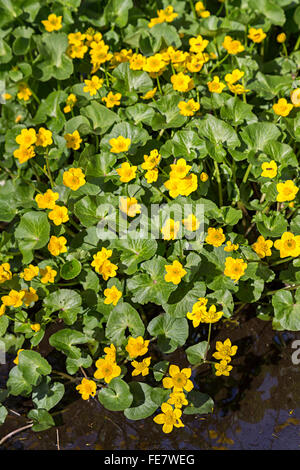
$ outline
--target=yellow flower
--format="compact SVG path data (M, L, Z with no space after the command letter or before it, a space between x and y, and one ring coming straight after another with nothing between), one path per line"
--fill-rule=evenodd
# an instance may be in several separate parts
M24 349L20 349L17 351L17 355L13 362L14 362L14 364L18 365L19 361L19 355L23 350L24 352Z
M148 184L150 184L157 181L158 177L158 170L156 169L152 169L154 170L149 170L145 173L145 177L146 179Z
M107 358L101 358L97 360L95 364L97 369L94 374L95 379L104 379L105 382L108 383L114 378L119 376L121 373L121 368L113 361Z
M57 256L63 253L67 252L67 247L65 246L67 242L66 238L62 236L61 237L51 236L50 240L48 244L48 249L53 256Z
M118 106L120 105L120 101L122 96L121 93L118 93L114 94L111 92L109 92L107 96L102 98L102 101L105 102L107 108L113 108L114 106Z
M137 338L131 337L129 337L128 342L125 348L129 355L131 359L133 359L139 356L141 356L145 355L148 351L149 340L144 340L143 336L138 336Z
M158 424L162 424L163 425L162 429L164 433L168 434L168 433L172 432L174 426L177 428L181 427L185 427L181 420L182 411L181 410L177 408L173 409L171 405L167 403L163 403L161 406L161 411L163 412L159 414L153 418L153 421Z
M94 255L93 256L94 261L91 264L91 266L95 267L96 272L100 272L99 271L101 268L102 264L112 256L112 250L108 250L104 247L102 247L101 251L99 251Z
M208 234L205 240L205 242L216 247L217 247L221 246L224 242L226 238L223 232L223 230L224 229L220 228L217 229L209 227L211 228L208 228Z
M0 317L5 314L6 307L3 303L0 307Z
M47 147L47 146L52 144L53 143L52 136L52 132L42 127L41 127L38 132L36 140L36 145L38 146Z
M54 14L50 14L47 20L43 20L42 22L47 32L51 32L60 30L62 27L62 16L57 16Z
M55 205L51 212L48 213L48 215L49 219L53 221L54 224L58 226L68 221L69 220L68 211L67 207Z
M224 274L232 279L232 280L237 281L242 277L247 267L247 263L242 259L235 259L231 257L227 257L225 263L225 267Z
M166 268L167 273L164 278L166 282L171 282L176 285L178 285L181 281L182 277L184 277L187 272L179 261L176 260L175 259L171 265L165 265L165 270Z
M253 249L257 254L260 258L264 258L266 256L271 256L272 252L271 251L271 247L273 246L273 242L270 240L264 240L266 239L262 236L259 236L256 242L251 245Z
M294 200L299 190L299 189L294 183L292 180L288 180L283 183L278 183L276 186L278 192L277 199L275 199L279 202L283 202L290 201Z
M20 146L24 148L28 148L35 144L37 140L36 132L34 128L31 128L27 129L22 129L21 133L17 136L15 140Z
M129 60L129 66L131 70L143 70L144 67L146 63L146 57L145 57L141 54L136 53L132 55L132 56Z
M102 86L104 81L104 79L100 79L98 76L94 75L91 78L91 80L86 79L84 82L86 85L83 89L83 91L90 94L90 96L92 96L96 95L98 88L99 90Z
M165 68L166 64L166 63L163 59L163 58L162 54L158 53L146 58L146 61L143 70L149 73L159 73Z
M76 130L72 133L68 133L64 135L67 145L67 148L72 148L73 150L77 150L80 148L80 144L82 141L78 131Z
M286 35L283 31L282 33L278 34L276 38L277 42L280 43L284 43L286 40Z
M33 146L29 147L25 147L21 146L19 148L14 151L14 154L13 152L14 157L18 159L20 164L24 163L35 156L34 148Z
M202 172L200 175L200 181L205 182L209 179L208 175L206 174L208 173Z
M180 72L180 73L172 75L171 78L171 82L175 91L185 92L190 91L193 87L194 89L194 82L192 78L191 79L189 75L187 75L182 72Z
M35 196L35 200L37 204L40 209L54 209L56 201L59 197L59 193L54 192L50 189L49 189L43 194L39 194Z
M19 292L13 289L11 290L10 290L9 294L1 297L1 300L2 302L5 306L18 308L18 307L22 306L23 302L23 300L22 300L25 294L24 290Z
M147 170L151 170L155 168L159 163L161 156L158 151L157 149L153 149L152 151L151 149L150 155L144 155L144 163L141 164L142 169Z
M249 92L250 90L245 88L243 85L239 84L233 85L229 83L228 82L228 87L231 92L237 95L238 95Z
M141 207L138 203L136 198L132 197L133 198L127 197L121 197L120 200L120 206L119 204L120 210L124 213L125 213L130 217L135 217L136 215L141 213L140 208L141 210Z
M104 349L105 355L105 359L110 360L112 362L116 362L116 349L114 345L112 343L109 347L105 347Z
M75 32L77 33L72 33L68 34L68 40L69 44L75 45L79 45L85 40L86 36L87 35L80 33L82 32Z
M177 164L171 164L170 167L171 167L170 178L176 178L181 179L185 177L188 173L191 168L191 166L189 165L187 165L186 160L182 158L181 158L175 163Z
M82 43L77 44L69 45L66 52L70 58L75 59L73 58L78 58L83 59L86 52L87 52L88 48L87 46ZM91 73L94 73L94 69L93 72Z
M220 94L226 86L224 83L220 82L220 80L218 76L214 76L212 81L208 82L207 85L210 92L216 93Z
M164 225L161 230L161 232L163 235L163 239L166 240L172 240L176 239L178 231L179 231L180 227L180 222L178 221L176 222L172 219L167 219Z
M98 70L101 65L102 64L110 60L113 56L112 54L108 52L109 48L110 47L103 42L102 40L98 42L96 41L92 41L90 45L91 49L90 48L91 62L93 64L93 68L92 73L94 73Z
M190 52L198 53L203 52L205 48L206 48L209 42L208 40L204 39L203 38L201 35L199 35L195 38L191 38L189 41L190 47Z
M214 305L213 305L208 309L210 310L205 310L205 312L203 312L203 316L201 321L205 322L206 323L214 323L218 321L223 316L223 312L221 311L217 312L216 310L216 306Z
M146 94L140 97L144 100L147 100L153 98L157 90L157 87L153 88L155 89L149 90L149 91L145 93Z
M189 368L183 368L182 370L176 365L170 365L169 370L169 377L163 378L163 388L172 388L174 392L181 392L184 390L189 392L195 387L190 379L192 370Z
M163 18L163 21L170 22L172 22L178 15L178 14L174 12L174 10L173 6L169 5L163 10L158 10L157 13L159 18Z
M239 80L244 76L244 72L238 69L234 69L232 72L225 75L225 81L230 84L234 84L235 83Z
M81 186L85 185L86 181L85 180L85 176L83 172L80 168L70 168L70 169L64 172L63 175L63 184L67 187L74 191L78 190Z
M97 387L95 382L93 380L89 380L85 378L83 378L81 382L76 388L76 390L78 390L81 395L83 400L87 400L91 397L90 396L94 397L96 395L96 391Z
M233 55L235 55L239 53L244 51L245 48L244 47L241 43L241 42L237 40L233 40L230 36L225 36L222 46L227 50L228 54Z
M288 116L293 107L293 104L288 103L286 99L284 98L280 98L277 103L275 103L272 107L276 115L282 116L284 117Z
M35 332L39 332L41 328L41 325L38 323L34 323L36 324L30 324L31 329Z
M24 291L24 296L23 301L26 307L27 305L27 307L31 304L37 301L38 301L39 298L37 294L36 295L36 291L34 288L30 287L29 290L22 290L23 293Z
M215 374L217 376L225 375L223 376L229 376L229 372L231 371L233 367L230 365L229 365L227 361L223 360L221 360L220 363L215 364L216 371Z
M277 165L275 161L273 160L269 161L271 162L266 162L262 163L261 167L263 171L262 170L261 176L264 177L272 178L276 177L277 173Z
M4 263L0 265L0 284L1 284L12 278L12 274L10 270L10 264L8 263Z
M54 283L54 280L57 273L58 272L50 267L52 266L47 266L44 268L40 268L40 273L42 277L41 276L41 281L43 284L47 284L48 282L53 283Z
M104 304L110 304L112 303L115 307L122 296L122 292L117 289L116 286L112 286L111 288L108 288L104 290L104 296L107 298L104 300Z
M207 10L202 11L200 12L200 16L203 18L206 18L210 16L210 12Z
M119 153L128 151L129 148L131 143L131 139L129 138L125 138L122 136L118 136L117 138L113 138L109 140L109 143L111 147L110 152L113 153Z
M188 71L194 73L199 72L202 68L205 61L202 54L199 54L195 55L190 55L187 57L185 65Z
M136 178L136 174L137 166L131 166L128 162L124 162L119 169L116 170L118 174L120 177L120 181L126 183Z
M199 229L200 223L194 214L189 214L189 216L185 219L182 220L183 224L188 231L195 231Z
M295 88L291 93L291 100L295 108L296 107L300 107L300 88Z
M239 246L239 244L234 244L230 241L227 241L225 248L224 246L224 251L226 252L230 252L238 250Z
M168 403L175 406L175 408L182 408L182 406L184 406L188 405L188 401L186 398L186 394L185 396L184 392L172 392L167 402Z
M265 34L262 28L254 29L256 28L250 28L249 31L248 38L252 40L253 42L258 43L262 42L266 36L266 32Z
M186 317L190 320L192 320L193 326L194 328L198 327L201 322L205 322L205 315L207 311L206 306L208 300L204 298L199 298L197 302L193 305L192 310L192 312L187 312Z
M300 235L295 236L293 233L289 232L284 232L281 238L281 239L275 241L274 246L276 249L280 251L280 258L283 258L291 256L294 257L298 257L300 254Z
M231 360L231 356L233 356L236 354L238 347L236 346L232 346L231 342L229 338L228 338L222 343L221 341L217 341L216 344L216 351L212 356L218 360L224 360L228 362L232 361Z
M73 108L77 101L77 96L76 98L75 94L71 93L67 98L66 101L66 105L63 110L65 112L63 113L68 113L72 111Z
M202 1L197 1L199 2L196 2L195 7L195 11L198 13L196 14L200 14L201 11L205 10L205 7Z
M35 265L30 264L28 268L25 268L23 272L20 273L20 277L24 279L26 281L30 281L39 274L39 270L38 266L33 266Z
M3 100L7 101L11 99L12 97L13 96L9 93L3 93L1 96Z
M26 83L20 83L18 86L18 91L17 96L20 100L23 99L24 101L28 101L32 95L32 93L30 89Z
M184 116L192 116L199 110L200 106L200 104L192 99L191 99L186 102L184 101L180 101L178 105L178 106L180 110L180 114Z
M134 368L134 370L132 372L132 376L136 376L140 374L142 374L142 376L145 376L149 374L149 366L151 361L151 357L149 357L142 360L144 361L141 362L136 361L132 361L132 365Z

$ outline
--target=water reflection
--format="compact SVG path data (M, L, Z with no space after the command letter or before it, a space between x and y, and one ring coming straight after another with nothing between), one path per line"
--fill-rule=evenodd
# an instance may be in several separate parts
M170 435L163 435L160 426L155 425L151 417L139 422L127 420L122 413L110 412L104 409L96 399L85 402L77 399L77 395L72 392L68 398L73 400L57 417L57 428L59 432L60 449L89 449L102 450L131 449L190 449L300 449L300 383L299 366L293 365L291 359L293 351L291 344L294 339L300 339L300 333L282 332L273 332L270 323L260 321L249 314L241 318L239 325L228 322L213 333L213 341L224 341L228 336L238 347L238 353L232 361L234 367L230 377L215 377L210 373L209 368L202 370L195 380L196 389L209 394L215 399L215 410L211 415L199 416L183 416L185 427L177 429ZM3 449L56 449L57 436L55 428L39 433L35 433L26 431L13 437L3 445ZM26 418L10 415L6 424L0 428L0 437L26 423ZM171 360L183 367L186 363L185 355L182 351L173 355ZM22 399L14 402L14 409L22 413L29 404Z

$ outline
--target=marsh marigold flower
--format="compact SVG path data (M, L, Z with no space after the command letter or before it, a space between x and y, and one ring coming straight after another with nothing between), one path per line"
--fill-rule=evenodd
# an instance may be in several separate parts
M64 172L63 175L63 184L67 187L74 191L78 190L81 186L85 185L86 181L85 180L85 175L81 169L79 168L70 168L70 169Z
M223 232L223 229L221 228L215 229L217 228L210 228L212 227L208 228L208 234L205 240L205 242L216 247L217 247L221 246L224 242L226 238Z
M178 105L178 107L180 110L180 114L184 116L194 116L195 112L197 112L200 108L200 104L192 99L191 99L186 102L184 101L180 101Z
M176 91L185 92L190 91L193 87L194 89L194 82L192 78L188 75L187 75L182 72L180 72L180 73L172 75L171 78L171 82L174 90Z
M161 409L162 413L159 414L153 418L153 421L158 424L162 424L163 425L162 429L165 434L172 432L174 426L177 428L181 427L185 427L181 420L182 411L178 408L173 409L173 407L168 403L164 403L161 405Z
M65 246L67 242L66 238L62 236L61 237L51 236L50 240L48 244L48 249L53 256L57 256L63 253L67 252L67 247Z
M182 406L184 406L188 405L188 401L184 392L171 392L170 396L167 402L168 403L172 405L174 405L175 408L182 408Z
M110 152L113 153L119 153L128 151L129 148L131 143L131 139L129 138L124 138L123 136L119 136L116 138L111 138L109 141L109 143L111 147Z
M152 99L156 93L157 89L157 87L156 87L152 89L147 92L142 96L140 97L144 100Z
M120 376L121 372L121 368L113 361L107 358L101 358L96 361L95 365L97 369L94 374L94 377L99 380L104 379L105 382L108 383L114 378Z
M237 281L243 276L245 271L247 267L247 263L242 259L236 259L231 257L227 257L225 263L225 267L224 274L229 277L236 282Z
M1 284L11 279L12 278L12 274L10 270L10 264L8 263L4 263L0 265L0 284Z
M81 382L76 388L81 395L81 396L83 400L87 400L91 397L90 396L94 397L96 394L97 385L96 384L93 380L89 380L85 378L83 378Z
M256 242L251 245L253 250L255 251L260 258L263 258L267 256L271 256L272 252L271 251L272 245L273 247L273 242L270 240L264 240L266 239L262 236L259 236Z
M128 342L125 348L129 355L131 359L136 358L136 357L145 355L148 351L149 340L144 340L143 336L138 336L137 338L131 337L129 337Z
M60 30L62 27L62 16L57 16L54 14L50 14L47 20L43 20L42 23L44 26L47 32L51 32Z
M233 347L229 338L228 338L222 343L221 341L217 341L216 344L216 352L212 355L215 359L220 360L224 360L228 362L232 361L231 360L231 357L235 355L237 351L238 347L234 345Z
M215 305L211 305L209 309L204 311L202 318L202 321L205 323L215 323L223 316L223 312L221 311L217 312L217 309Z
M21 100L28 101L32 95L32 93L30 89L26 83L20 83L18 86L18 90L17 97Z
M164 278L166 282L171 282L176 285L178 285L181 281L182 277L184 277L187 273L187 271L185 270L180 262L176 260L175 259L171 265L165 265L165 268L167 273Z
M49 189L43 194L39 194L35 196L35 200L38 206L38 208L43 209L54 209L55 205L56 205L56 201L59 197L59 193L55 192L54 192L50 189Z
M36 141L36 145L39 146L46 147L52 144L53 143L52 136L52 132L42 127L41 127L38 132Z
M71 112L73 108L77 101L77 98L75 94L71 93L67 98L66 101L66 105L63 110L65 114Z
M186 317L190 320L192 320L193 326L194 328L198 327L201 322L204 322L205 317L205 313L207 312L206 306L208 301L208 299L204 298L198 298L198 301L194 304L192 308L192 312L187 312Z
M182 222L185 228L189 231L195 231L199 229L200 223L197 218L194 214L188 214L190 215L186 218L182 220Z
M223 360L221 360L220 363L216 363L215 366L216 370L215 375L218 376L224 375L225 376L229 376L229 374L233 367L230 365L229 365L227 361Z
M119 207L122 212L127 214L130 217L135 217L136 215L141 213L140 208L141 210L141 207L136 198L132 197L133 198L127 197L121 197Z
M16 141L20 146L24 148L28 148L35 144L37 140L37 137L36 132L34 128L30 128L28 129L22 129L21 133L16 137Z
M229 36L225 36L222 46L227 50L228 54L233 55L235 55L239 53L244 51L245 48L244 47L239 40L235 40Z
M29 305L35 302L38 301L39 298L37 294L36 293L36 289L32 288L34 287L30 287L28 288L30 289L21 291L24 292L24 296L23 301L26 307L31 306Z
M300 88L295 88L291 93L291 100L294 107L300 107Z
M49 283L54 283L54 280L57 273L57 271L53 269L52 268L51 266L47 266L44 268L40 268L41 280L42 283L45 284Z
M269 161L271 162L265 162L261 164L262 171L261 176L264 177L272 178L276 177L277 173L277 165L275 161L273 160Z
M239 246L239 244L234 244L230 241L227 241L226 244L225 248L224 246L224 251L226 252L230 252L238 250Z
M58 226L68 221L69 220L68 211L67 207L55 205L54 207L48 214L49 219L53 221L54 224Z
M294 257L298 257L300 254L300 235L295 236L293 233L289 232L284 232L281 238L281 239L275 241L274 246L276 249L280 251L280 258L283 258L291 256Z
M218 76L214 76L212 81L208 82L207 85L210 92L220 94L226 86L224 83L220 82L220 80Z
M76 130L72 133L68 133L64 135L64 137L66 141L67 148L70 148L74 150L78 150L80 148L80 144L82 141L78 131Z
M276 186L278 193L276 200L279 202L283 202L290 201L294 200L299 190L299 189L294 183L292 180L288 180L283 183L278 183Z
M29 147L25 147L21 146L19 148L15 150L13 154L15 158L17 158L18 159L20 164L24 163L35 156L34 146Z
M121 164L121 167L116 170L118 174L120 177L120 181L126 183L136 178L136 174L137 166L132 166L127 162L125 162Z
M183 368L182 370L176 365L170 365L168 373L170 377L163 378L163 388L172 388L174 392L181 392L184 390L187 392L189 392L195 387L190 379L192 370L189 368Z
M86 86L83 89L83 91L90 94L90 96L92 96L96 95L97 91L102 87L104 80L105 79L101 79L97 76L95 75L91 77L91 80L86 79L84 82Z
M249 31L248 38L252 40L253 42L258 43L262 42L265 39L266 35L262 29L263 28L257 28L259 29L254 28L250 28Z
M113 304L115 307L122 296L122 292L117 289L116 286L112 286L111 288L106 288L104 291L104 296L106 297L104 301L104 304Z
M131 363L134 368L134 369L132 372L132 376L136 376L140 374L143 376L145 376L149 374L149 368L151 360L151 357L150 357L143 359L143 361L142 362L134 361Z
M284 43L286 40L286 35L283 31L282 33L278 34L276 38L277 42L280 43Z
M1 300L2 302L5 306L18 308L18 307L22 306L23 302L23 298L25 294L24 290L19 292L13 289L11 290L10 290L9 294L1 297Z
M112 362L116 362L116 349L114 345L115 344L110 344L110 346L109 347L105 347L104 350L105 355L105 359L112 361Z
M180 227L180 222L178 221L176 222L172 219L167 219L165 222L164 226L162 227L161 232L163 235L163 239L166 240L172 240L176 239L178 231L179 231Z
M26 281L31 281L34 277L38 276L39 272L39 267L31 264L28 264L30 265L26 268L24 268L24 271L20 273L20 277L24 279Z
M19 355L23 350L24 352L24 349L20 349L17 351L17 355L13 362L14 364L18 365L19 361Z
M286 99L284 98L280 98L277 103L275 103L272 107L276 115L282 116L284 117L288 116L293 107L293 104L288 103Z
M208 40L204 39L203 38L201 35L199 35L195 38L193 38L189 39L190 51L190 52L199 53L203 52L204 50L207 46L209 42Z
M121 93L118 93L114 94L111 92L109 92L107 96L102 98L102 101L105 102L106 107L109 108L113 108L114 106L118 106L120 105L120 101L122 96Z

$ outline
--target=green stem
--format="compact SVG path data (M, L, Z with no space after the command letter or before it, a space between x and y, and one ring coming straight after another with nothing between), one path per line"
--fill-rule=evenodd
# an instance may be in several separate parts
M47 168L47 172L50 182L51 188L55 187L54 186L54 183L51 172L50 167L48 155L48 149L45 155L46 164Z
M250 163L248 166L243 178L242 182L245 184L247 181L249 175L252 168L252 164Z
M216 177L218 185L219 203L220 207L224 206L223 205L223 202L222 187L220 175L218 164L214 159L214 164L216 173Z
M220 61L218 61L216 65L210 70L209 75L211 75L216 68L217 68L228 58L229 54L228 52Z
M211 335L211 323L209 323L209 327L208 334L207 344L204 357L204 362L206 362L206 359L209 347Z
M159 77L157 75L156 79L158 88L160 93L163 94L162 91L162 89L160 83Z

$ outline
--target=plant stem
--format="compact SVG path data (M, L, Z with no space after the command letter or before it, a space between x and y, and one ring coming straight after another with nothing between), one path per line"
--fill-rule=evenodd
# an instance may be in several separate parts
M216 177L218 185L219 200L219 204L221 208L223 205L223 201L222 188L220 174L218 164L214 159L214 164L216 173Z
M246 183L249 175L252 168L252 164L250 163L247 168L242 181L245 184Z

